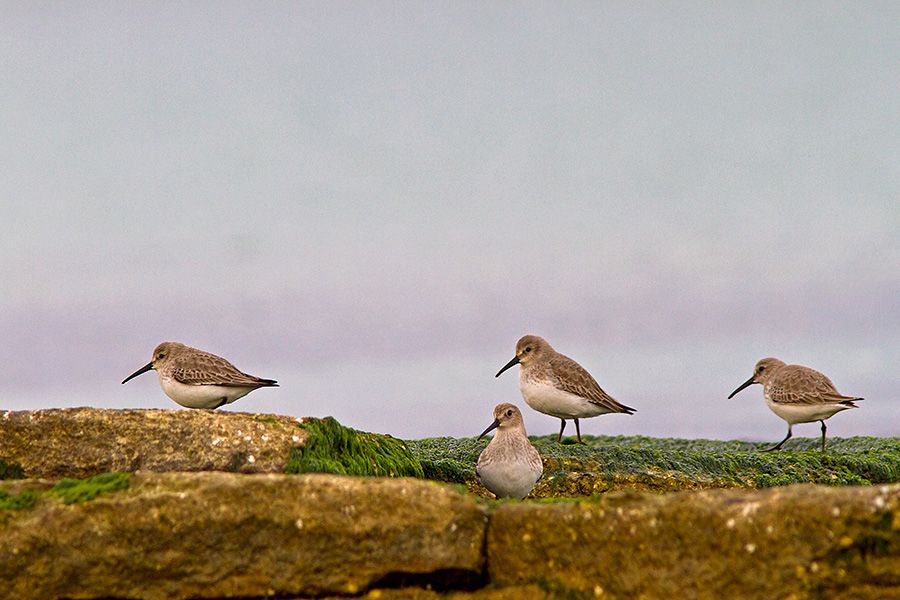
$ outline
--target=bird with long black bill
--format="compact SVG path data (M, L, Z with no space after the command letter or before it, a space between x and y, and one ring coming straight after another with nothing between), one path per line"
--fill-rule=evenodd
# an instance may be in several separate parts
M620 403L604 391L590 374L574 360L556 352L548 342L539 336L526 335L517 342L514 357L494 376L496 377L517 364L521 366L519 373L519 388L525 402L533 409L560 419L561 425L558 438L561 442L567 419L574 420L578 443L583 444L581 437L579 419L612 413L633 414L636 410Z
M792 436L792 425L813 422L821 422L821 448L823 452L826 448L826 420L835 414L844 410L859 407L854 402L863 400L863 397L853 397L840 394L827 376L811 368L799 365L789 365L776 358L769 357L759 360L754 367L753 375L730 394L727 399L732 398L742 390L753 384L763 384L763 393L767 406L778 416L788 423L788 432L784 439L764 452L779 450Z

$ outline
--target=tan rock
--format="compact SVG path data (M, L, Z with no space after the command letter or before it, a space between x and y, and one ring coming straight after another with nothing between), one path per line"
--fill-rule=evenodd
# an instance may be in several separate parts
M819 597L866 598L900 597L900 484L866 487L832 487L801 485L763 490L716 490L659 495L623 492L611 493L596 502L562 502L557 504L505 503L492 514L488 535L488 560L490 581L497 586L539 583L563 596L618 598L796 598Z
M283 472L293 448L302 446L308 436L295 418L284 416L199 410L105 410L89 408L72 408L0 413L0 458L7 463L21 466L26 476L43 478L82 477L109 471L198 471L221 470L249 473Z
M243 475L227 473L139 473L132 476L130 489L100 495L90 502L65 505L48 493L42 496L33 510L0 511L0 580L7 598L112 598L156 599L342 595L359 594L383 584L391 585L432 573L470 584L481 582L484 568L483 548L487 514L474 500L447 486L413 479L358 478L323 475ZM22 488L22 483L0 482L0 489Z

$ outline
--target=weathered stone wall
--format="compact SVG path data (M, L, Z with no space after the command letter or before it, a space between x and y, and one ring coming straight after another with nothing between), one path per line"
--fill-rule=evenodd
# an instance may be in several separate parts
M665 494L616 492L597 500L553 503L511 502L489 505L446 485L412 479L366 478L326 475L247 475L228 473L132 474L129 488L100 494L93 500L66 504L39 481L0 482L0 489L12 497L28 489L39 491L37 502L29 509L0 510L0 591L6 598L124 598L147 599L307 597L360 595L371 592L411 595L431 590L456 591L467 597L587 597L633 598L820 597L869 598L900 597L900 485L838 488L804 484L767 490L719 490Z
M811 478L816 464L832 471L824 480L838 484L895 478L897 440L837 441L847 452L792 451L762 463L736 443L637 439L619 444L604 440L589 447L544 446L546 497L562 488L556 478L585 483L581 499L494 502L468 492L468 455L478 453L473 440L407 442L346 429L333 421L202 411L108 411L70 409L0 414L0 480L0 510L0 599L319 598L587 598L900 598L900 484L745 488L767 468L768 486L778 477ZM287 474L317 469L345 473L433 475L444 468L448 479L467 486L403 478ZM688 491L658 492L677 488L671 481L684 481ZM459 451L440 454L436 442ZM725 489L690 489L711 487L718 480Z

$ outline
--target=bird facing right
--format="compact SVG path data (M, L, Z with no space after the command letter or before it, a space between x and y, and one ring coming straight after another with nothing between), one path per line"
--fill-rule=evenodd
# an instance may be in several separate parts
M499 498L512 498L521 499L528 495L542 474L543 468L541 458L538 452L528 439L521 413L516 406L508 403L503 403L496 406L493 413L495 420L481 435L479 440L492 430L497 429L495 434L486 448L481 453L476 464L476 475L483 485Z
M764 397L769 408L789 425L786 437L776 445L763 451L779 450L792 435L792 424L821 421L822 440L820 445L823 452L826 447L826 420L838 412L851 408L859 408L853 401L860 401L864 398L841 395L827 376L813 369L799 365L787 365L778 358L762 358L755 366L753 376L727 396L729 400L746 387L758 383L763 385Z

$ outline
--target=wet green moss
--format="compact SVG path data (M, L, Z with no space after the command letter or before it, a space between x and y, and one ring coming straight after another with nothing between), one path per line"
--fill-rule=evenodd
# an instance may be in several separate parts
M15 463L9 463L4 460L0 459L0 480L17 479L21 479L25 477L24 469L19 465Z
M390 436L363 432L342 426L332 416L321 419L308 419L301 426L309 434L304 447L293 449L291 457L285 469L285 473L328 473L346 475L377 476L402 476L425 477L422 466L403 441Z
M113 472L100 474L86 479L62 479L50 488L50 483L42 482L33 482L29 489L23 489L17 493L12 493L5 489L0 489L0 510L19 510L33 508L42 496L54 496L60 499L66 504L91 501L101 494L127 489L130 484L130 475L126 473Z
M10 494L3 490L0 490L0 510L20 510L33 508L37 501L40 494L33 490L24 490L17 494Z
M406 441L407 445L412 453L419 459L423 469L424 477L435 480L459 483L463 483L475 477L475 465L480 453L488 443L490 439L477 440L473 438L459 438L441 437Z
M900 439L863 437L829 440L829 449L823 453L816 438L790 440L786 450L769 453L759 452L771 444L736 441L694 440L622 436L583 437L587 445L556 442L556 436L531 437L544 461L544 475L533 493L535 497L585 496L623 488L663 491L717 487L768 487L808 482L832 485L862 485L900 481ZM427 478L465 484L476 490L474 466L481 451L489 441L470 438L433 438L406 442L412 453L418 457Z
M49 492L56 495L66 504L91 501L101 494L126 489L130 486L130 477L129 473L114 472L112 473L105 473L84 479L71 479L67 478L59 481Z

